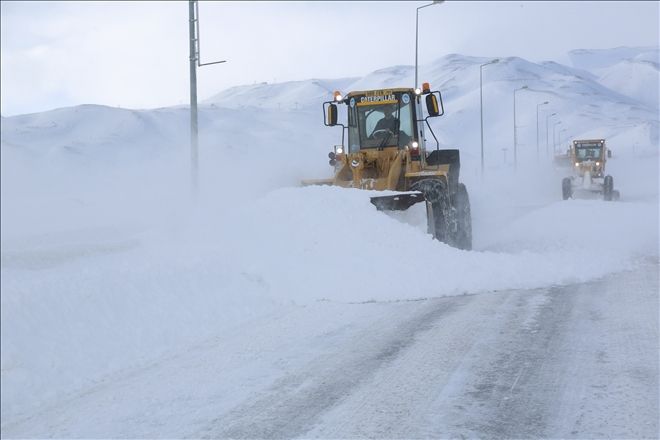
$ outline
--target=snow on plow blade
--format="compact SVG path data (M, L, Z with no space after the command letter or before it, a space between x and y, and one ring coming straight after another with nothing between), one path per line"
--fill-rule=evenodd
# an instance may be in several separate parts
M371 197L371 203L375 205L379 211L390 210L405 210L417 203L425 201L424 195L420 192L410 192L393 195L375 197Z

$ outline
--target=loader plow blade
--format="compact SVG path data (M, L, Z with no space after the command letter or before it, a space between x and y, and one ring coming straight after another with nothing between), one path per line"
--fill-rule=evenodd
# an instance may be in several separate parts
M423 202L425 201L424 195L420 192L410 192L387 196L371 197L370 202L375 205L377 209L381 211L386 210L406 210L416 203Z

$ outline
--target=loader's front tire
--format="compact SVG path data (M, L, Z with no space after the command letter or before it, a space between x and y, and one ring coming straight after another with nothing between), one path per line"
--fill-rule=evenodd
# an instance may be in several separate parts
M452 224L455 219L449 196L446 181L438 179L424 179L411 184L411 190L422 192L428 205L427 213L428 229L429 233L433 234L434 238L449 245L453 245L451 238Z
M563 200L565 200L569 199L572 195L571 179L567 177L562 180L562 194Z
M472 237L471 214L468 192L464 184L460 182L454 195L453 206L456 213L456 229L453 241L455 247L464 250L472 250Z

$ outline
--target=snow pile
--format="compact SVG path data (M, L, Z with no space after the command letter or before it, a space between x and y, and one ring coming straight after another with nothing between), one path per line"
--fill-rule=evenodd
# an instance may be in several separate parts
M223 221L205 213L203 223L195 225L193 233L184 242L196 249L216 234L224 238L219 241L222 254L232 255L230 264L252 273L261 280L275 298L305 302L320 299L347 301L393 300L450 295L508 288L527 288L589 279L631 266L636 257L655 253L657 215L652 204L631 204L620 206L594 201L557 202L524 215L494 236L496 245L488 246L495 251L464 252L434 241L426 232L424 224L410 225L376 211L367 201L368 192L327 187L276 190Z

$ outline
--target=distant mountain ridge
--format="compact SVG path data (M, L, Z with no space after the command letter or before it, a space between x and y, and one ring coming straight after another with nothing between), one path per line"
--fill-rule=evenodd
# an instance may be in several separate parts
M654 47L621 47L609 49L578 49L570 51L568 54L572 64L576 67L587 70L598 69L611 66L623 61L645 61L653 63L657 67L660 62L660 47L656 46Z
M527 90L517 93L517 115L518 145L522 154L534 154L537 148L552 150L556 144L564 144L569 138L594 133L600 137L621 137L621 144L629 145L633 137L638 144L658 145L658 47L652 48L618 48L610 50L577 50L570 53L573 67L550 61L536 63L517 57L501 57L497 63L483 67L484 142L498 151L512 146L513 90L527 85ZM258 146L267 137L283 137L292 146L322 145L340 135L323 127L321 104L331 98L333 90L347 91L413 85L415 67L398 65L379 69L361 77L296 81L236 86L222 91L200 103L200 139L202 143ZM152 155L164 150L181 148L189 143L189 117L186 105L148 110L130 110L94 105L84 105L39 113L2 118L2 147L42 154L112 154L116 151L147 149ZM419 79L442 91L446 110L445 116L431 121L442 145L460 147L468 157L477 155L480 142L480 92L479 81L480 65L493 59L489 58L449 54L419 68ZM547 100L550 104L538 107Z
M653 75L658 76L657 60L659 48L619 48L608 50L574 50L569 53L573 66L567 66L551 61L533 63L518 57L500 57L499 66L514 63L517 68L509 69L509 76L502 76L497 66L487 66L489 79L496 75L501 79L526 79L530 80L546 78L553 73L566 76L572 76L604 86L614 92L634 99L652 107L658 104L651 99L658 94L653 92ZM227 107L250 106L277 108L294 108L314 105L331 98L333 90L358 90L397 86L411 86L414 81L414 66L393 66L379 69L361 78L315 79L270 84L266 83L233 87L225 90L205 100L204 103ZM479 65L489 61L494 58L475 57L456 54L449 54L431 63L419 67L420 82L429 80L444 91L453 86L445 82L452 77L451 72L464 72L473 76L479 73ZM647 89L645 94L631 93L630 84L618 79L627 74L639 76ZM621 71L626 64L632 64L626 72ZM603 69L612 66L612 72Z

